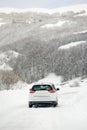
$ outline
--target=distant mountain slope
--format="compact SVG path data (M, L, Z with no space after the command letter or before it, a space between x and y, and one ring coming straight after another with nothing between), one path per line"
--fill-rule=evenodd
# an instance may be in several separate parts
M4 54L10 50L14 52L14 53L18 53L18 57L13 57L7 64L17 76L29 83L35 81L44 77L50 73L53 72L64 77L64 80L73 79L71 78L81 76L87 74L87 5L79 5L71 7L52 10L36 9L19 10L15 9L0 9L0 54ZM4 60L3 64L6 63ZM69 49L65 49L63 48L68 48Z
M50 9L38 8L28 8L30 9L26 8L28 9L23 9L9 8L0 8L0 12L3 13L9 14L12 13L24 13L28 12L41 13L53 14L56 13L63 13L67 12L72 11L76 13L78 12L82 12L84 10L86 13L87 11L87 4L80 4L78 5L70 6L66 7L62 7L54 9Z

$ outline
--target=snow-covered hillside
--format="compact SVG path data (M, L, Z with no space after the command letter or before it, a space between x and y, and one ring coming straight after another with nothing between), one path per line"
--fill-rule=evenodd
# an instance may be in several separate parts
M26 87L20 90L14 90L4 91L0 91L0 129L3 130L86 130L87 128L87 122L86 124L87 118L87 79L86 79L82 81L84 82L80 82L80 87L68 87L68 86L59 88L61 89L58 92L59 102L59 106L55 108L49 107L44 107L46 108L41 107L35 108L28 108L28 95L30 86L26 85Z
M61 13L68 12L68 11L72 11L76 13L76 12L80 13L78 12L85 11L84 13L86 14L87 12L87 4L80 4L82 5L77 5L65 7L58 8L54 9L50 9L38 8L22 9L8 8L0 8L0 12L2 13L3 12L8 14L11 13L17 13L30 12L42 13L46 13L50 14L59 13L57 12Z
M13 72L15 74L20 78L18 79L28 82L26 83L31 83L41 79L46 76L50 73L55 73L55 74L63 76L65 80L67 80L87 74L86 70L87 66L87 12L87 4L78 5L67 7L56 9L16 9L4 8L0 9L0 72L3 71L8 71L10 70L9 74ZM0 73L0 74L2 78L2 74Z

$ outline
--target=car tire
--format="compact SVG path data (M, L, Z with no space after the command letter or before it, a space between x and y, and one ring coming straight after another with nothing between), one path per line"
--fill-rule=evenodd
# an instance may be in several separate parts
M29 108L32 108L32 104L29 104Z
M58 103L56 102L57 103L53 104L53 107L57 107Z

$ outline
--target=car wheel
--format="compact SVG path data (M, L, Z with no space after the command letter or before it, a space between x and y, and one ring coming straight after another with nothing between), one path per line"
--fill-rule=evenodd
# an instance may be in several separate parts
M56 107L58 105L57 101L54 105L53 103L53 107Z
M29 108L32 108L32 104L29 104Z

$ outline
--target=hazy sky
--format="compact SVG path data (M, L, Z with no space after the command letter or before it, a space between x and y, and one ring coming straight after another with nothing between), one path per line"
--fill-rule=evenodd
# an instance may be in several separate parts
M5 7L20 8L54 8L68 6L70 5L83 4L87 3L87 0L0 0L0 9L1 7Z

